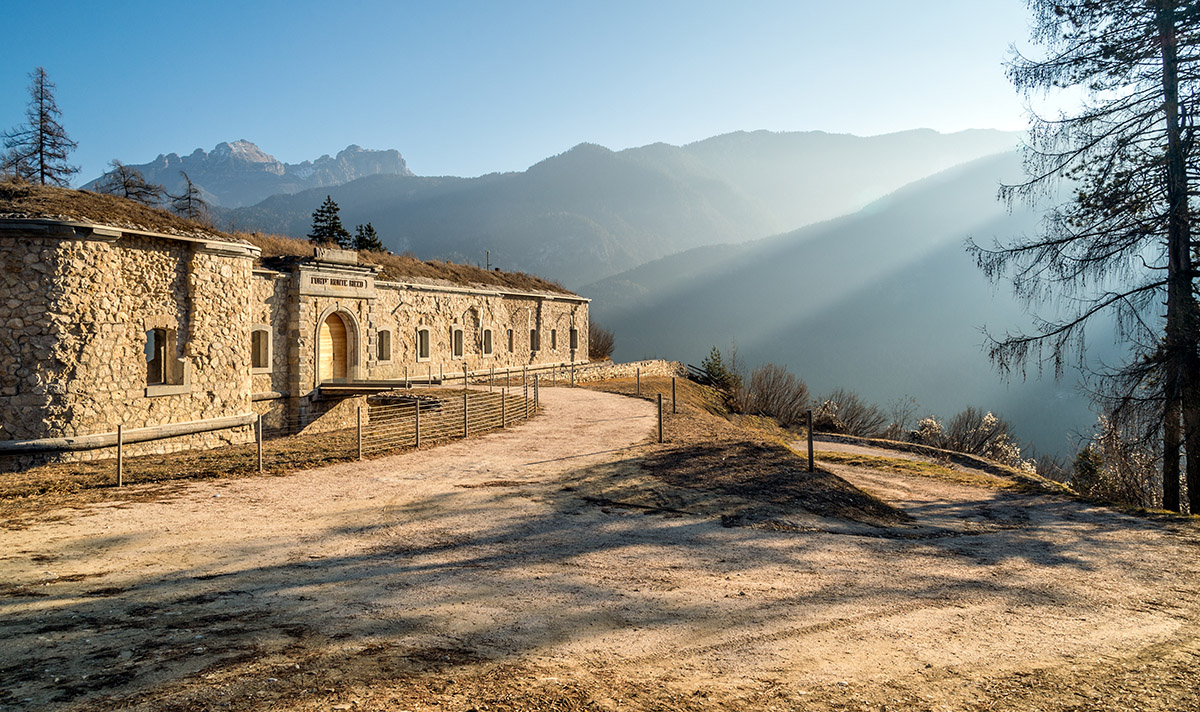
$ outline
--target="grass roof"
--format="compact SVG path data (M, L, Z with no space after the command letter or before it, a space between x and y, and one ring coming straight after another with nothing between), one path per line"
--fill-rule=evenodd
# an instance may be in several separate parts
M77 221L128 229L253 244L262 250L260 261L269 264L273 257L312 257L313 245L306 240L281 236L239 232L230 234L200 222L179 217L167 211L113 195L12 181L0 181L0 219L40 219ZM360 252L360 263L380 266L379 278L386 281L423 282L567 294L573 293L557 283L520 272L489 271L478 267L437 261L422 261L410 255Z

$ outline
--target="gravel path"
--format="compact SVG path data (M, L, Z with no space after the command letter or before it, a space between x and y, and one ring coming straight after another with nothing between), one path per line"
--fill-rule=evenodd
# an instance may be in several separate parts
M1148 665L1167 691L1180 686L1171 676L1200 660L1200 537L1191 523L1156 523L1076 502L838 466L829 469L915 517L912 527L789 531L724 526L718 517L590 505L578 489L597 470L652 489L636 458L653 448L654 410L648 402L586 390L543 389L547 415L515 429L429 450L279 477L190 484L158 502L101 505L61 513L20 531L1 531L0 706L13 709L162 709L165 699L184 709L426 709L435 699L404 700L400 679L424 666L439 670L436 703L443 709L472 709L497 669L514 689L581 690L603 708L689 708L910 709L1123 709L1112 673ZM1143 702L1145 709L1183 709L1175 692Z

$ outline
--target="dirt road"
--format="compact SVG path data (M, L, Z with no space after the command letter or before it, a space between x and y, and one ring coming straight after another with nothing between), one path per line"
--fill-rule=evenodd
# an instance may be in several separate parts
M648 478L639 458L664 446L649 443L655 424L650 403L594 391L545 388L546 415L515 429L426 451L273 478L187 484L156 502L114 503L54 513L19 530L0 530L0 705L5 709L471 710L546 707L562 709L1134 709L1196 709L1200 658L1200 536L1190 522L1152 522L1077 502L833 465L830 470L908 513L911 523L885 528L807 516L795 526L725 526L709 506L626 507L592 496L598 477L673 503L670 487Z

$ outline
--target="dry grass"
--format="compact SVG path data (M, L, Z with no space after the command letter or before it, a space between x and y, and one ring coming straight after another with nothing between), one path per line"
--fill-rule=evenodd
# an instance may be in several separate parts
M193 236L225 241L250 243L260 248L264 259L283 257L312 257L314 247L309 241L283 236L241 232L230 234L199 222L182 218L167 211L113 195L12 181L0 182L0 218L71 220L144 231ZM412 256L381 253L359 252L361 263L380 266L379 278L388 281L423 281L561 294L573 294L556 282L520 272L489 271L475 266L436 261L422 261Z
M843 465L866 468L879 471L928 477L960 484L996 489L1025 489L1024 485L1018 481L984 473L956 470L933 463L907 459L840 452L816 450L813 455L816 460Z
M113 195L9 181L2 181L0 185L0 218L61 219L93 223L144 231L192 236L201 235L207 238L228 241L239 241L236 237L199 222L178 217L167 211Z
M385 253L359 252L360 263L380 266L379 279L387 281L425 281L450 283L456 285L491 287L528 291L573 294L561 285L549 280L519 272L488 271L475 266L436 261L422 261L410 255L396 255ZM306 240L282 236L240 232L235 234L236 238L258 246L262 251L262 258L269 262L271 258L313 256L313 244Z

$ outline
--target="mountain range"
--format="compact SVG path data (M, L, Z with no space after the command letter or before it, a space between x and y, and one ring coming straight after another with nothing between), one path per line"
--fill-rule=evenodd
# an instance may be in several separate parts
M333 187L274 196L258 204L230 211L224 216L230 226L303 237L310 229L312 212L329 194L340 205L344 224L372 223L389 249L434 258L483 264L487 250L493 265L533 272L575 287L671 254L703 245L743 242L846 214L906 184L968 160L1015 147L1018 134L995 131L967 131L951 134L919 130L869 137L814 132L780 133L763 131L730 133L679 147L661 143L618 151L584 143L520 172L488 175L473 178L376 175Z
M1020 156L1011 151L973 161L910 184L850 215L766 239L741 244L704 247L670 256L580 288L592 301L591 317L617 334L617 360L659 356L699 363L713 345L726 350L733 344L746 364L780 363L802 377L817 394L844 386L881 405L910 395L922 405L920 415L934 413L946 418L970 405L992 410L1013 422L1017 435L1043 452L1071 453L1070 433L1089 433L1094 419L1074 371L1058 382L1032 364L1025 379L1019 374L1006 383L990 365L983 349L985 327L994 334L1031 327L1031 317L1005 285L990 285L963 246L968 235L982 244L1038 230L1039 213L1023 207L1010 211L995 199L999 181L1021 178ZM1110 329L1102 326L1093 331L1088 359L1115 363L1121 358Z
M208 152L198 148L190 154L182 157L176 153L162 154L149 163L130 166L139 170L149 182L163 185L169 192L178 193L184 184L180 171L186 172L208 203L215 207L235 208L257 203L273 195L293 193L343 184L363 177L382 174L412 176L400 152L393 150L367 150L352 144L335 156L323 155L315 160L292 164L280 162L250 141L221 142ZM91 190L101 178L97 178L81 187Z

